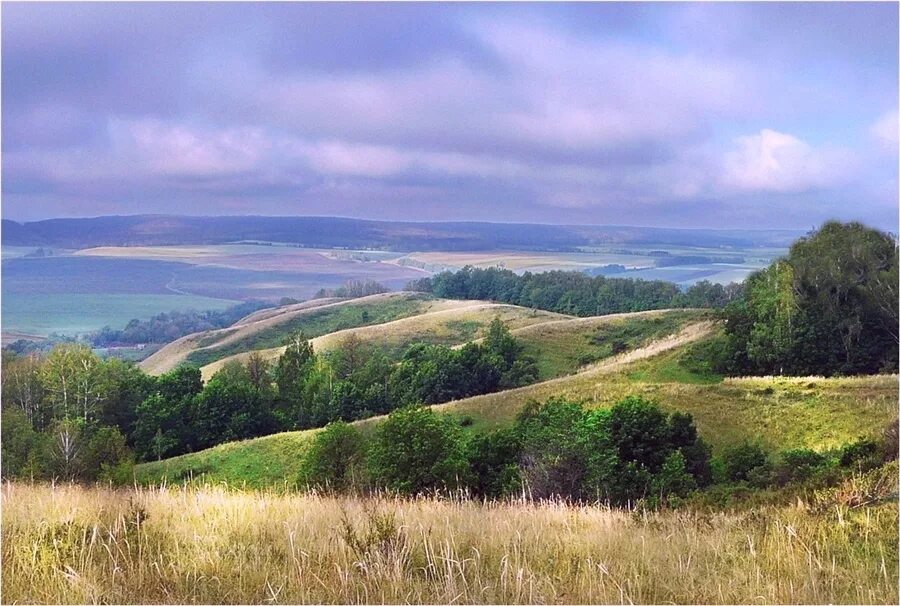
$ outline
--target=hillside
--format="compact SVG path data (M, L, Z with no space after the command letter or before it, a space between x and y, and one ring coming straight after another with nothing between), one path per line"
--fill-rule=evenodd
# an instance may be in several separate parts
M450 346L462 344L480 338L494 318L498 318L512 330L555 321L569 321L571 317L560 314L510 305L476 301L461 301L436 299L425 313L382 323L345 329L325 334L311 339L314 350L319 353L326 352L339 346L353 334L362 342L377 345L391 358L397 359L407 347L415 343L441 344ZM233 361L245 362L252 351L243 351L200 367L205 381L227 363ZM284 346L251 350L272 361L283 353Z
M583 401L593 407L608 406L628 394L641 394L654 399L666 408L692 413L700 432L716 451L744 440L758 440L774 450L802 445L821 450L834 448L861 435L870 435L895 417L897 404L896 375L844 378L795 378L765 377L727 379L694 371L684 359L691 346L712 337L718 329L710 321L694 321L664 337L586 367L576 373L517 389L437 405L436 410L466 419L467 431L509 423L526 402L560 395ZM194 477L258 487L284 485L297 476L301 452L314 430L282 433L251 440L224 444L201 452L136 466L136 477L140 482L177 481ZM574 334L572 320L561 320L517 329L516 334L524 337L567 333ZM613 318L574 320L588 325L610 323ZM373 427L378 417L358 423L363 428Z
M374 295L350 300L320 299L253 313L227 328L191 334L170 343L143 361L140 366L146 372L157 375L172 369L185 362L201 365L245 351L278 345L291 331L302 330L310 338L345 328L384 322L399 318L470 303L441 301L420 293L399 292Z

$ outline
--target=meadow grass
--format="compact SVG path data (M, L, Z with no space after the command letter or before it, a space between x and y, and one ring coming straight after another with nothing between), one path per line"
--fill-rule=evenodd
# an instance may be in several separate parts
M2 598L5 603L700 603L897 603L897 503L855 508L838 505L821 510L803 505L761 508L746 512L638 512L551 502L482 503L458 500L334 497L273 491L239 492L219 486L118 489L64 485L6 483L2 490Z
M658 310L631 314L618 314L545 323L513 331L514 336L525 348L525 352L536 359L540 378L544 380L574 373L584 366L610 357L617 353L638 348L654 340L677 332L689 323L705 319L710 312L699 310Z

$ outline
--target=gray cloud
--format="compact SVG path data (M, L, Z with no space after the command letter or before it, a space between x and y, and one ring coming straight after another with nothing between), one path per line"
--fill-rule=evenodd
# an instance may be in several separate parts
M538 5L130 4L5 4L3 24L3 214L10 219L147 212L327 214L416 219L474 219L674 225L807 227L830 217L857 218L891 227L896 224L896 132L897 12L896 5L656 5Z

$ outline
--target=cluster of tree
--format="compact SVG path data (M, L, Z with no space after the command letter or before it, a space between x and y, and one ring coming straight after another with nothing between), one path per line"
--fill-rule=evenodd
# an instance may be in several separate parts
M115 431L122 439L123 455L110 461L125 461L133 450L138 460L153 460L207 448L223 442L260 436L279 431L321 426L338 419L350 421L384 413L414 403L436 403L523 385L537 379L536 366L498 318L492 323L484 341L455 350L444 346L417 345L410 347L396 364L381 350L350 336L338 350L317 356L301 334L292 335L283 354L274 365L255 352L244 363L234 362L227 364L204 385L197 367L183 366L157 377L150 377L131 364L116 359L102 360L84 345L60 344L45 357L3 355L3 392L4 420L9 410L10 423L28 425L33 433L15 445L19 449L3 472L15 475L40 468L53 475L63 469L66 477L95 477L100 469L87 463L58 465L49 460L52 442L64 431L72 447L58 454L68 461L100 430Z
M510 270L495 268L481 269L468 266L456 272L445 272L410 282L407 289L432 293L440 297L460 299L483 299L581 316L588 316L655 309L696 307L719 308L740 297L742 286L735 283L725 286L703 281L683 291L675 284L670 282L607 277L602 275L591 277L584 273L572 271L553 271L533 274L529 272L519 275Z
M105 327L100 331L89 336L90 341L96 348L120 344L167 343L191 333L227 327L250 313L273 306L273 304L261 301L248 301L230 307L224 310L190 311L175 311L158 314L147 320L133 319L121 330Z
M277 393L273 409L279 426L290 429L321 426L338 419L348 421L386 413L396 408L415 403L432 404L524 385L537 379L537 368L534 360L524 354L523 349L499 319L494 319L482 343L470 343L458 349L437 345L417 344L409 347L395 365L381 349L365 345L354 334L347 338L338 349L323 356L316 355L301 334L294 335L271 372Z
M658 500L684 496L711 481L709 449L699 436L690 415L665 413L657 405L639 397L629 397L607 410L585 410L581 405L561 399L552 399L541 405L532 402L509 428L464 436L457 418L414 405L393 411L368 439L352 426L334 422L316 436L304 462L301 482L337 490L382 488L406 494L417 494L463 489L480 498L496 498L523 494L531 498L561 498L585 501L603 500L617 505L642 499Z
M787 257L748 277L744 297L728 305L724 313L727 338L720 358L723 370L732 374L820 374L824 375L898 372L898 244L893 237L858 223L828 222L820 229L794 243Z
M793 448L773 455L754 442L739 443L713 458L706 443L699 437L691 415L677 412L668 415L653 402L631 395L607 410L585 410L581 405L555 397L543 404L529 403L511 426L487 432L464 433L465 420L413 405L395 411L370 434L364 434L355 427L341 421L331 423L315 437L303 460L299 484L334 491L364 492L383 489L410 495L462 490L476 498L491 499L522 496L534 499L562 498L575 501L603 501L617 506L641 501L651 505L672 504L698 490L706 489L704 499L743 495L749 490L777 487L819 488L835 484L852 473L875 468L898 458L896 419L878 439L861 438L834 452L822 453L805 448Z
M337 288L323 288L316 292L315 298L337 297L340 298L358 298L366 296L388 292L389 289L377 281L369 280L352 280Z
M119 473L130 465L132 459L127 440L135 420L135 410L148 394L152 380L133 365L114 359L102 361L85 345L66 344L56 347L45 359L37 355L18 356L4 352L2 374L3 476L57 477L94 479L101 476Z

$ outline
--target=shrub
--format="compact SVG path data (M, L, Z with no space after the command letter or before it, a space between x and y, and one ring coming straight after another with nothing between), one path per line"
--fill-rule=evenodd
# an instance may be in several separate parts
M368 465L372 478L381 486L406 494L416 494L459 487L467 472L467 463L458 425L451 417L437 414L429 408L412 406L395 410L377 429L369 450Z
M764 479L770 468L770 463L767 453L757 444L746 442L728 449L723 457L725 465L727 479L733 482L746 481L755 484Z
M854 466L864 471L875 467L878 463L879 445L872 438L862 437L854 442L846 445L841 449L840 464L845 467Z
M799 448L785 451L781 453L780 459L774 470L773 475L775 482L782 486L792 482L802 482L810 480L822 469L827 466L828 460L824 455L810 449Z
M473 435L467 443L466 448L470 471L469 488L477 496L495 498L512 495L521 489L522 481L518 463L521 452L521 440L513 428L505 428L490 432Z
M684 497L697 488L697 484L693 476L687 471L685 458L680 450L675 450L665 460L659 472L654 477L652 481L653 492L661 501L671 496Z
M356 428L342 421L337 421L328 424L324 429L316 434L304 459L300 478L300 482L338 491L359 486L363 479L363 471L360 464L364 450L363 437Z
M598 453L605 453L609 457L615 457L604 422L597 422L599 418L590 423L581 405L561 398L552 398L542 405L533 402L529 403L517 419L516 428L521 440L522 446L520 461L522 476L530 495L535 498L546 498L556 496L579 499L599 489L605 489L608 474L592 468L592 455L596 460ZM586 485L587 478L592 478L591 487Z

